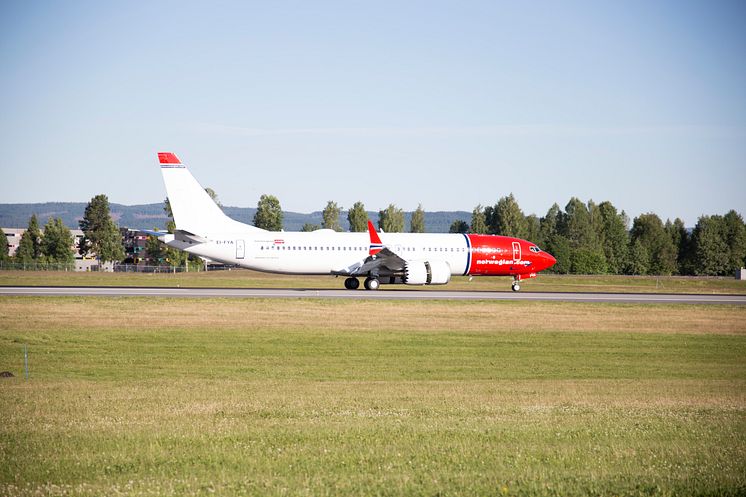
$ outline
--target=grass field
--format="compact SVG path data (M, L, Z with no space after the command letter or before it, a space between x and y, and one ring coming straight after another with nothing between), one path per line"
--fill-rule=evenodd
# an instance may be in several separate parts
M42 271L0 271L0 286L135 286L180 287L309 288L343 288L343 279L329 276L305 276L272 274L240 269L240 270L181 273L140 274L136 273L98 273ZM728 278L692 277L676 277L584 276L540 274L538 278L522 282L523 291L568 292L651 293L746 294L746 282ZM449 285L439 286L413 287L404 285L383 286L386 289L407 289L418 288L431 291L443 290L510 291L511 278L505 277L454 277Z
M746 495L746 314L741 307L482 302L382 302L104 298L8 298L0 298L0 370L11 370L17 377L0 380L0 495L526 495ZM22 344L29 344L31 379L22 379Z

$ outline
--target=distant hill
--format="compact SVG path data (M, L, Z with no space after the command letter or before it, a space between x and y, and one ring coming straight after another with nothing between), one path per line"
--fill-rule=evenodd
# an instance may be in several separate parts
M0 204L0 227L9 228L26 228L31 215L36 212L40 225L44 225L49 217L60 217L66 226L73 229L78 229L78 222L82 219L87 202L48 202L46 203L14 204ZM130 206L112 203L110 205L112 216L120 227L152 229L165 227L167 220L162 203L136 205ZM454 220L470 221L472 212L460 211L436 211L425 213L425 224L427 232L447 232ZM284 211L284 230L289 231L299 231L305 223L321 225L322 215L320 210L308 214ZM223 206L223 210L231 218L249 224L251 223L257 208ZM347 212L343 211L339 218L343 229L348 229ZM369 212L370 219L376 224L378 218L378 212ZM405 212L406 226L408 229L411 212Z

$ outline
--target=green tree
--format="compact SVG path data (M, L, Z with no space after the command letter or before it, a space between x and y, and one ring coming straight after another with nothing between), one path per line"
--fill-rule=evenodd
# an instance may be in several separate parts
M363 203L359 201L354 203L353 207L348 212L347 218L349 223L351 232L363 232L367 231L367 227L368 215Z
M41 235L36 214L33 214L29 220L28 226L26 230L22 235L15 256L17 262L25 264L35 262L41 257Z
M596 247L580 247L572 250L570 259L571 263L571 270L573 274L595 274L604 273L606 268L606 261L603 251Z
M571 262L571 250L569 241L564 235L561 230L564 225L564 214L556 202L550 208L545 216L540 219L539 224L539 238L535 241L548 252L554 256L557 262L549 271L562 274L566 274L570 272Z
M628 257L628 261L626 267L626 273L633 275L645 275L650 272L651 260L649 252L640 239L635 239L631 244Z
M676 259L677 274L688 274L690 265L688 259L690 238L682 220L677 218L672 222L668 219L664 228L673 244L674 250L677 255Z
M727 241L725 222L722 216L701 216L698 221L692 233L693 271L695 275L715 276L728 274L728 259L729 249Z
M417 208L412 214L410 222L410 233L425 233L425 214L421 204L418 204Z
M317 224L310 223L306 223L302 226L301 231L304 232L310 232L315 231L322 228Z
M379 211L379 219L378 223L379 229L389 233L398 232L404 232L404 214L402 209L397 208L394 204L390 204L386 209Z
M325 229L331 229L335 231L342 231L339 221L339 217L342 209L338 206L336 202L328 201L328 202L322 213L323 222L322 223L322 227Z
M595 205L590 201L588 206L574 196L565 207L565 214L561 217L561 221L558 225L558 230L569 242L571 250L571 263L570 272L577 274L598 274L607 272L606 258L598 234L596 224L601 224L593 217L600 218Z
M281 231L283 228L283 213L279 201L275 196L263 194L260 198L257 205L257 209L253 221L254 226L270 231Z
M558 232L549 237L546 243L546 250L555 257L556 263L550 270L550 271L561 274L569 274L572 267L572 249L569 240L564 236Z
M561 217L563 214L558 204L554 203L550 208L545 216L540 219L539 237L537 241L540 245L545 246L548 244L550 239L558 233L559 227L562 222Z
M486 229L485 234L496 234L496 228L497 224L496 215L496 211L495 206L486 206L484 209L484 216L486 225Z
M70 231L64 224L59 217L54 219L50 218L45 226L41 244L41 251L47 262L63 264L69 264L74 262L73 244L74 240Z
M160 242L156 236L149 235L146 241L145 249L146 249L147 256L146 263L152 265L159 265L163 263L168 256L166 246Z
M728 246L728 255L727 260L728 270L732 273L746 265L746 227L743 219L741 215L732 209L723 218L724 227L726 242Z
M449 233L468 233L470 228L469 224L465 221L461 220L456 220L451 224L449 229Z
M80 255L95 254L101 262L114 261L120 261L125 257L121 235L110 215L109 201L106 195L101 194L92 198L86 207L83 219L78 223L84 235L80 243Z
M601 241L606 262L608 272L614 274L624 274L629 256L629 234L627 225L628 221L625 212L618 213L616 209L611 202L605 201L598 206L598 212L600 219Z
M598 237L593 225L590 212L586 204L577 198L573 196L565 207L565 214L563 217L562 230L567 237L573 244L573 248L586 247L591 247L599 244Z
M630 233L632 242L639 240L646 250L650 257L649 274L660 275L671 275L677 271L677 250L674 245L661 220L656 214L650 213L643 214L634 219L632 228Z
M494 224L490 227L492 232L499 235L514 237L525 239L527 235L527 225L525 216L523 212L520 208L512 192L509 196L500 198L495 206L492 220Z
M540 240L540 219L534 214L526 216L526 239L535 243L539 244Z
M487 234L488 230L485 213L483 206L480 204L473 209L472 213L471 224L469 230L471 233L478 234Z
M0 231L0 235L2 236L2 240L0 240L0 244L3 244L0 247L0 263L6 263L10 261L9 250L9 246L7 242L7 235L2 231Z

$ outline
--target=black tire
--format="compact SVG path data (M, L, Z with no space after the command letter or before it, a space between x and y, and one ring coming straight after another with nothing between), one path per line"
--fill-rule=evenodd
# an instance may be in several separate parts
M378 279L376 278L370 277L365 279L364 285L367 290L376 290L380 287L380 283Z
M358 279L356 278L351 277L346 279L345 280L344 285L346 289L351 290L355 290L359 287L360 283Z
M516 283L512 285L512 289L514 292L518 292L520 289L520 284Z

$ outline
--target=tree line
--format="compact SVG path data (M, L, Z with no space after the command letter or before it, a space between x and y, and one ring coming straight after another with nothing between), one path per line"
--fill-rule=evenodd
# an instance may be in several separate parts
M725 276L746 265L746 226L741 215L733 210L723 215L701 216L692 232L686 229L681 219L663 221L654 213L640 214L631 221L623 210L619 211L611 202L584 202L573 196L563 209L555 202L543 217L524 214L512 193L501 198L492 206L477 205L473 210L470 224L465 220L454 221L450 228L450 233L492 234L522 238L536 243L554 256L558 262L550 271L563 274L691 275ZM282 211L279 200L271 195L261 195L253 222L255 226L274 231L282 230ZM403 210L392 204L379 211L378 228L386 232L405 232L405 218ZM322 225L306 224L302 231L311 231L322 228L342 231L338 220L343 210L335 201L329 201L322 212ZM367 212L362 202L357 202L346 212L351 232L367 231ZM420 204L411 216L409 233L425 232L424 208Z
M641 214L633 219L631 225L628 216L607 200L598 204L591 200L585 203L573 196L562 210L556 202L543 217L523 214L514 196L510 194L499 199L494 206L476 206L472 213L471 225L459 220L451 226L451 231L503 235L531 240L553 255L558 261L551 271L564 274L689 275L701 275L718 276L731 275L746 264L746 226L741 215L733 210L723 215L701 216L691 233L680 218L664 221L654 213Z
M271 231L281 231L283 227L283 212L279 200L274 195L262 195L258 201L257 208L253 221L254 226ZM301 230L306 232L321 229L330 229L336 231L343 231L339 220L343 210L336 202L329 200L322 212L322 221L321 225L310 223L306 223ZM405 227L405 218L403 209L397 208L393 203L386 208L379 211L378 222L378 229L387 232L403 232ZM347 211L347 218L351 232L367 232L368 213L363 203L358 201ZM417 209L412 213L409 232L416 233L425 233L425 212L420 204Z
M70 231L64 224L60 218L49 218L43 233L40 229L37 217L34 213L30 219L27 229L22 235L15 254L12 258L8 253L8 246L6 242L4 250L0 251L0 262L12 262L22 264L69 264L75 261L72 249L73 237Z
M29 220L27 228L22 235L16 253L11 257L8 253L7 242L0 252L0 261L22 264L72 264L76 258L73 250L74 240L72 233L59 217L49 218L42 233L37 217L34 213ZM104 194L93 197L87 205L83 218L79 222L80 229L84 232L79 244L79 253L84 256L95 253L100 261L119 261L125 257L119 230L111 217L108 199Z
M619 210L610 202L584 202L574 197L562 208L556 203L550 207L545 216L525 215L512 193L501 198L492 206L477 205L473 210L470 224L465 220L454 221L449 231L453 233L492 234L522 238L536 243L555 257L558 263L549 271L566 274L691 275L725 276L746 265L746 225L741 215L733 210L723 215L701 216L692 231L687 230L680 218L664 221L654 213L641 214L630 221L625 212ZM42 235L36 215L32 215L27 229L22 236L13 262L22 263L70 263L74 260L72 235L60 218L49 218ZM78 249L81 255L96 254L100 261L121 261L124 257L121 234L111 217L108 199L103 193L92 198L79 225L84 234ZM261 195L253 221L254 226L272 231L283 230L283 214L279 200L274 195ZM150 237L146 247L150 261L157 264L165 262L171 265L202 264L199 260L183 252L160 244L155 237ZM403 232L405 228L404 210L391 204L379 211L378 228L386 232ZM326 229L342 231L339 219L344 209L333 201L328 201L322 213L322 224L304 224L303 231ZM368 214L362 202L357 202L346 212L351 232L367 232ZM409 233L425 232L425 214L421 204L410 217ZM164 210L169 218L166 229L173 233L175 226L169 200L165 199ZM214 191L206 187L207 192L218 206L222 207ZM5 250L0 252L0 260L9 261L6 244Z

